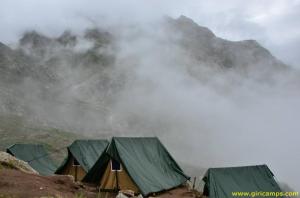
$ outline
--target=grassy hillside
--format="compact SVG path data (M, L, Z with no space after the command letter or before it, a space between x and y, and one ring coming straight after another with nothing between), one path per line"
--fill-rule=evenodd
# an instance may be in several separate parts
M0 138L1 136L0 145L0 150L4 150L11 145L17 143L40 143L45 145L51 152L55 151L60 150L59 152L55 152L50 155L55 161L59 163L63 159L66 154L66 149L60 149L69 145L76 139L81 138L85 138L84 136L60 130L59 129L40 126L33 126L26 122L20 117L16 116L0 116Z

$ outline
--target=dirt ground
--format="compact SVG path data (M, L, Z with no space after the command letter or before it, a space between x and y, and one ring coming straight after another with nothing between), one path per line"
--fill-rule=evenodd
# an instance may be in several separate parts
M181 188L177 188L167 192L163 193L159 195L157 195L157 197L162 198L195 198L200 197L200 194L196 192L190 191L185 187L179 187Z
M0 172L0 198L12 197L13 198L33 198L48 197L69 198L79 197L78 198L84 197L92 198L96 197L96 189L91 187L87 187L73 182L71 177L67 176L47 176L47 177L23 172L16 170L2 169Z
M83 185L78 183L74 183L72 177L60 175L52 176L42 176L35 174L25 173L17 170L9 169L0 169L0 198L97 198L99 194L98 193L96 188L91 186ZM164 198L189 198L196 197L194 193L190 191L185 187L180 187L161 194L156 195L155 197Z

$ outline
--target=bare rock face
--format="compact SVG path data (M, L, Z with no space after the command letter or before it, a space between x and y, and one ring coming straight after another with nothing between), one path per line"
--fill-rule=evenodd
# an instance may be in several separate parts
M29 45L34 48L43 47L47 45L52 44L50 43L54 41L53 40L35 31L29 31L31 32L26 32L20 40L20 44L23 46L24 45Z
M12 169L19 170L23 172L35 174L38 174L37 171L36 171L28 165L28 163L18 159L14 157L9 154L4 152L0 152L0 170L3 169Z
M21 51L12 49L9 47L0 42L0 77L2 82L14 83L18 83L19 82L25 77L27 77L33 74L35 67L35 65L31 58L23 53Z
M226 40L215 36L213 32L207 28L199 25L191 19L184 16L182 16L177 19L167 18L166 23L169 29L170 37L175 34L177 34L174 41L185 50L187 51L190 57L201 63L222 68L232 68L240 70L257 69L283 69L288 67L277 59L266 49L255 40L233 41Z
M60 37L56 39L58 42L64 46L69 46L74 47L77 43L77 37L74 35L69 31L65 31Z

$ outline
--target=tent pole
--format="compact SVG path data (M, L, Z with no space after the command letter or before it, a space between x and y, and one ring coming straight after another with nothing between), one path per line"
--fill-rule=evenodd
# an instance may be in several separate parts
M75 166L75 181L77 181L77 166Z
M116 172L116 177L117 189L119 192L120 188L119 190L118 176L118 171L116 169L115 174Z

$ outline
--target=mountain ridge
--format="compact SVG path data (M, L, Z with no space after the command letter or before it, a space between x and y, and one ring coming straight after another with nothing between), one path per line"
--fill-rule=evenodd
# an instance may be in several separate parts
M39 119L53 127L71 131L91 130L94 134L98 131L113 131L110 112L115 102L120 96L120 91L130 83L132 71L119 70L120 64L118 60L118 42L114 33L98 28L88 29L81 35L77 35L67 30L57 37L50 37L34 31L25 32L16 49L12 49L6 45L0 42L0 115L10 114L21 115L34 120ZM189 60L178 64L186 68L190 76L203 82L210 78L203 75L203 68L208 68L214 71L226 71L235 70L243 75L243 78L258 75L258 79L267 79L272 77L272 73L284 70L290 70L291 68L275 58L269 51L261 46L258 42L253 40L237 41L229 41L218 37L208 28L200 26L191 19L181 15L178 19L167 18L161 28L164 32L167 39L167 44L161 43L162 47L170 43L184 52L180 60ZM57 123L57 113L63 111L64 115ZM132 63L139 62L134 57ZM68 123L68 117L72 118L72 122ZM81 122L82 115L84 115L85 120ZM94 122L97 127L92 127Z

